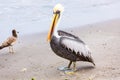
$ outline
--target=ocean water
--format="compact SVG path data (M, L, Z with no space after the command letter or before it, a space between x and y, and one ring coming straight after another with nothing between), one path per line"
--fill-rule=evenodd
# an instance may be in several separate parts
M64 10L63 15L59 24L59 29L74 27L80 26L83 25L90 24L107 20L113 19L120 18L120 0L58 0L60 1L56 0L0 0L0 41L4 40L7 37L11 34L11 30L14 29L16 29L19 33L19 35L30 34L35 33L48 31L49 29L52 17L52 11L54 6L58 3L62 4L64 6Z

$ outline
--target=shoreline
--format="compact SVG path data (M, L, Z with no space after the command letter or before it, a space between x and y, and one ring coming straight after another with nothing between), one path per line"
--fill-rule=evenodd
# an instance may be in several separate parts
M26 35L20 36L18 42L14 47L15 51L16 51L15 54L12 54L8 53L8 48L6 48L0 51L0 77L3 80L29 80L34 77L37 80L66 80L64 79L71 80L118 80L120 79L120 63L119 65L120 57L119 59L120 53L119 55L120 49L120 23L120 19L114 19L116 20L112 20L98 23L85 25L85 27L78 27L66 29L63 29L64 31L69 32L81 38L89 47L92 51L92 55L94 59L96 66L95 68L92 68L92 65L90 63L82 62L77 62L77 67L78 71L73 75L67 75L57 69L58 67L63 66L67 66L67 65L69 61L66 60L55 55L52 51L46 39L47 37L47 32L31 34L32 35ZM25 71L21 71L24 69L26 69Z

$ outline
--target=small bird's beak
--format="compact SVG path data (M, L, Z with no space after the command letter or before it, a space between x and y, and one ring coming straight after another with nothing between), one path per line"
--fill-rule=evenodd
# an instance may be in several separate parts
M59 19L60 13L56 13L56 11L53 15L52 21L49 32L48 33L47 41L50 41L55 28Z

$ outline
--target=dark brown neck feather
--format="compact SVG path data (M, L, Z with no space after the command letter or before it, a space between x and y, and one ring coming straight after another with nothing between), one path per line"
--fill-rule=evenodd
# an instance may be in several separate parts
M17 35L16 30L12 30L12 35L17 38Z

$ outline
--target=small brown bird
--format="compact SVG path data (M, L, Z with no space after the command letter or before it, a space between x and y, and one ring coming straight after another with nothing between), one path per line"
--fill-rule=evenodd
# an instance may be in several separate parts
M6 47L9 47L9 53L14 53L13 48L13 46L17 40L17 36L18 38L16 30L14 28L12 31L12 36L8 37L7 40L6 40L0 45L0 49L2 49Z

